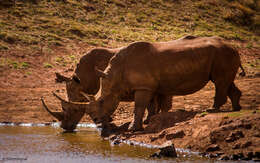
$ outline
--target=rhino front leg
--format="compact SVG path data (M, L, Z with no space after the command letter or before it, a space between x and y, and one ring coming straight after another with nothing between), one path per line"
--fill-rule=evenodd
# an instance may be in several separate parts
M134 131L138 131L143 130L143 128L142 124L145 108L147 108L152 98L153 92L146 90L139 90L135 91L135 104L134 115L134 119L131 125L130 126L129 130Z

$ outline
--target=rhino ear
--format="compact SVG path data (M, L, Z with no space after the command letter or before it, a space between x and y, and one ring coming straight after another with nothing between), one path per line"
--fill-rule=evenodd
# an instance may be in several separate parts
M56 72L55 74L56 76L56 80L55 78L56 82L60 83L65 82L69 82L71 79L62 75L61 74Z
M98 76L103 78L107 78L108 74L104 72L101 70L100 70L96 67L95 66L95 71L97 75Z

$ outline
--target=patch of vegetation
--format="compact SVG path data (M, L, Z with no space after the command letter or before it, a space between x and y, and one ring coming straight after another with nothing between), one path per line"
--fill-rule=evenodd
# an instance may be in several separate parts
M44 68L53 68L54 66L52 64L45 62L43 65Z
M225 116L230 117L239 117L247 115L249 113L251 113L251 110L241 110L239 111L227 113L226 112Z
M205 112L200 113L200 116L204 117L205 116L209 113L205 111Z
M155 0L142 0L138 1L118 0L110 0L100 1L96 0L86 1L69 0L65 1L54 1L44 0L32 2L31 0L16 0L11 3L0 3L0 29L0 50L7 50L10 44L19 44L28 46L32 46L42 44L46 46L62 46L69 40L85 42L94 46L102 46L117 47L130 42L137 41L166 41L178 38L188 34L203 36L208 36L217 35L229 39L233 39L251 41L253 36L255 41L259 41L259 25L260 19L259 15L260 3L256 0L203 0L198 1L188 0L177 1Z
M0 66L7 66L11 68L18 69L25 69L29 68L29 63L27 62L21 62L13 60L6 58L0 58Z

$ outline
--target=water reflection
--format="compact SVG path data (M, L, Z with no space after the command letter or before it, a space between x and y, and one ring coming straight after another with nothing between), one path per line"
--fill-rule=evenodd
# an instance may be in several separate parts
M111 146L109 141L103 140L98 134L97 129L83 127L79 128L78 132L70 133L65 133L59 128L55 128L51 126L33 126L29 127L25 126L0 126L0 162L4 161L13 162L88 162L134 162L193 162L194 160L198 162L208 162L209 160L202 159L198 157L186 158L181 157L176 159L152 159L148 157L157 150L155 149L147 148L136 146L130 146L122 143L118 146Z

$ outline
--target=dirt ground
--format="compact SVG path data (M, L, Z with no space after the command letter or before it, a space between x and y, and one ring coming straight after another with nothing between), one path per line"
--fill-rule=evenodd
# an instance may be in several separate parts
M231 112L231 105L229 100L221 109L224 112L218 113L208 113L204 111L212 105L214 94L214 86L211 82L204 88L198 92L187 96L179 96L173 98L173 106L169 113L155 115L149 124L144 126L145 130L141 132L133 133L126 132L120 135L120 139L132 140L159 145L166 141L170 140L179 148L185 148L200 152L211 157L219 157L223 159L259 159L260 149L260 71L259 67L260 53L260 49L253 49L239 48L243 64L250 65L245 67L247 75L246 77L239 77L234 81L238 87L242 92L241 103L243 109L239 112ZM62 96L66 98L65 85L60 83L55 83L55 72L59 72L68 76L72 74L74 69L73 63L65 66L56 65L51 68L44 67L43 63L47 61L54 62L52 57L47 54L42 54L19 51L10 51L1 53L0 58L7 58L30 63L29 69L16 69L4 64L0 65L0 122L32 122L37 123L57 121L43 109L40 99L43 96L52 110L60 110L59 102L52 96L51 92L55 91ZM132 120L133 115L133 103L121 102L113 118L115 124L121 125ZM56 56L63 56L72 52L79 57L91 47L74 43L74 49L69 50L62 48L52 48ZM87 115L82 120L82 122L92 122Z

